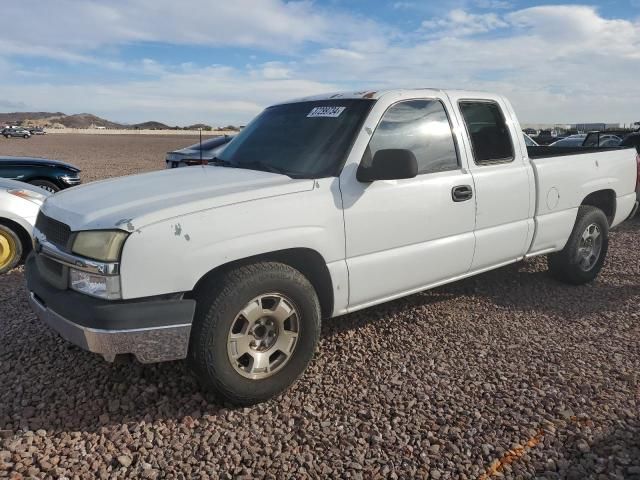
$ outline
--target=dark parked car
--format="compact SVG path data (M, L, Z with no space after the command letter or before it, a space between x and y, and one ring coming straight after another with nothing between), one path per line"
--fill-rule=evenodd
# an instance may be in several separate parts
M19 137L24 138L26 139L31 137L31 133L27 130L23 128L20 128L12 127L10 128L6 128L2 130L2 135L6 137L4 138Z
M634 146L637 150L640 155L640 128L638 131L627 133L622 140L620 146Z
M77 185L81 183L80 174L80 169L70 164L59 161L44 158L30 157L0 156L0 177L21 181L40 187L50 192L56 192Z
M593 131L586 134L574 134L558 140L550 145L556 147L573 147L596 148L609 148L621 146L622 136L608 132Z
M541 130L537 136L532 137L533 140L540 145L548 145L560 139L552 133L551 130Z
M30 128L29 131L32 135L46 135L47 132L43 129L38 127L36 128Z
M196 165L207 164L213 160L234 137L227 135L211 138L187 147L167 153L166 158L166 168L176 168Z
M576 135L571 135L557 140L551 143L550 146L559 147L579 147L583 146L583 144L587 136L586 134L574 134Z

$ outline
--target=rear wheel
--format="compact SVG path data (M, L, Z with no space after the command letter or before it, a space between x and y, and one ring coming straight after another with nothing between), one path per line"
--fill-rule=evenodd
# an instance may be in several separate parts
M51 182L46 180L37 179L30 182L28 182L32 185L37 186L51 193L55 193L59 191L60 189L57 185Z
M268 400L290 386L304 371L312 358L318 340L320 327L320 307L316 293L309 281L300 272L285 264L272 261L239 267L217 278L200 289L197 298L198 305L191 335L190 362L202 384L226 400L239 405L248 405Z
M564 282L576 285L587 283L595 279L603 266L608 248L608 232L609 228L608 221L605 215L600 209L590 206L580 206L574 228L566 245L562 251L550 255L548 261L551 273L558 279Z
M22 243L18 234L10 228L4 225L0 224L0 274L7 272L17 266L22 257L23 249Z

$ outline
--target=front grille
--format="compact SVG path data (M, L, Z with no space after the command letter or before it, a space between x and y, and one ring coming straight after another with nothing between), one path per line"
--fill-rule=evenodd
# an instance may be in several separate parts
M36 222L36 227L46 238L50 242L61 248L66 249L71 235L70 227L65 224L49 217L40 212L38 215Z

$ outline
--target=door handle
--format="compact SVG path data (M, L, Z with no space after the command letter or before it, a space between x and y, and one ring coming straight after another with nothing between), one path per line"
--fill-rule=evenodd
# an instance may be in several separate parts
M460 186L456 186L452 188L452 192L451 193L453 202L461 202L469 200L473 197L473 191L470 185L461 185Z

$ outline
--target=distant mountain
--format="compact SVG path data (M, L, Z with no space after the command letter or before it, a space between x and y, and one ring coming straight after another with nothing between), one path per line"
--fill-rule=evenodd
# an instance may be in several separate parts
M86 128L99 127L114 128L118 129L123 128L129 128L125 125L109 121L95 115L86 113L81 114L65 115L51 118L46 120L52 120L53 122L61 124L68 128Z
M167 130L173 128L161 122L153 121L146 122L130 125L124 128L142 129L159 130Z
M27 120L39 120L46 119L54 117L62 117L66 115L61 112L51 113L53 112L13 112L11 113L0 113L0 124L13 124Z
M163 130L173 128L161 122L151 121L135 124L123 124L110 121L92 114L86 113L67 115L61 112L13 112L11 113L0 113L0 126L19 124L26 126L32 126L56 128L62 128L60 127L83 129L89 128L102 127L117 129L159 129Z

